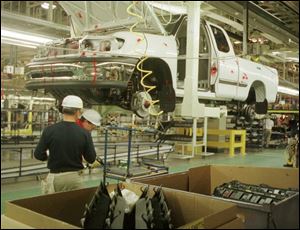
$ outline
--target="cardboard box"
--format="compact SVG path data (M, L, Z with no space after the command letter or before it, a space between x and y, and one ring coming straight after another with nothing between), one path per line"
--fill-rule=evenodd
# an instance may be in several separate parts
M244 217L243 215L242 217L235 219L219 227L216 228L219 229L244 229L244 227L245 227L243 223L245 222ZM242 222L241 220L242 218Z
M210 165L192 168L185 172L139 179L134 180L134 181L147 184L158 185L169 188L187 191L194 193L208 195L212 195L215 188L216 187L230 181L235 180L245 183L253 184L257 185L262 184L266 184L272 187L285 188L295 188L299 189L299 170L292 168L273 168L251 167L226 166L216 165ZM237 204L240 209L240 211L245 217L245 228L269 228L273 227L280 228L299 228L299 194L298 194L270 206L264 206L214 197L213 198Z
M35 228L81 228L80 220L83 216L84 208L85 204L90 202L97 187L89 188L40 196L12 201L6 202L5 216L14 220ZM172 223L176 229L177 227L192 228L215 228L224 226L234 226L238 225L243 227L242 218L236 216L237 208L234 204L214 199L208 196L200 195L182 191L165 188L162 189L168 206L171 211L171 215ZM128 184L124 183L126 189L136 192L139 196L141 193L141 185L137 184ZM108 189L110 193L116 186L111 184ZM149 190L149 195L153 195L153 185Z
M1 215L1 229L33 229L33 228L29 226L14 220L5 216L6 215Z

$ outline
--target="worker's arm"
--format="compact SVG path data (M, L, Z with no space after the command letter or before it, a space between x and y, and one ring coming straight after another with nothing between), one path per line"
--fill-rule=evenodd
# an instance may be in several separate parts
M84 153L83 154L84 159L89 163L91 164L95 161L96 157L96 154L92 139L91 134L87 132L87 139Z
M46 161L48 158L47 151L48 149L46 139L47 141L46 135L47 137L47 130L45 129L42 134L38 144L34 152L34 157L39 160L44 161Z
M87 166L91 168L96 168L104 165L104 163L102 159L101 159L99 155L98 157L97 155L96 160L91 164Z

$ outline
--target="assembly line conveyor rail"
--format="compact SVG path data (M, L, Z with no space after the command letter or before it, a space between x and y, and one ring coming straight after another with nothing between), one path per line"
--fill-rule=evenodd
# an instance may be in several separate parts
M35 160L33 156L33 152L38 142L26 142L28 143L12 144L1 144L1 156L2 161L1 174L1 179L16 178L26 176L37 176L37 177L48 172L49 172L46 162L42 162ZM160 165L155 163L151 163L153 160L151 158L147 159L145 158L151 156L155 156L157 160L161 158L161 154L165 154L171 152L174 146L170 145L152 142L142 142L136 141L129 144L131 145L130 152L130 159L137 159L139 160L149 167L151 166L159 168ZM129 143L121 143L109 142L105 143L101 142L94 142L94 144L98 157L104 157L103 153L103 149L107 147L106 153L106 157L107 165L115 165L119 162L123 160L127 160L128 156L128 152L121 149L127 147ZM16 157L12 160L8 161L3 158L4 152L10 154L15 153ZM30 155L31 160L24 156L25 153ZM108 149L112 150L108 154ZM135 151L131 151L131 149L135 149ZM88 171L91 173L91 170ZM161 166L163 168L165 166Z

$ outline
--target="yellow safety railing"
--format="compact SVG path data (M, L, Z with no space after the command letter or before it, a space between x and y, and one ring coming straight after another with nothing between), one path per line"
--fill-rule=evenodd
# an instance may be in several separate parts
M229 141L207 141L207 147L230 148L229 149L229 156L232 157L235 155L235 148L240 148L240 153L243 155L245 155L246 138L246 130L226 130L212 129L208 129L207 132L208 135L227 136L229 136ZM241 138L240 142L236 142L235 139L236 136L240 136Z

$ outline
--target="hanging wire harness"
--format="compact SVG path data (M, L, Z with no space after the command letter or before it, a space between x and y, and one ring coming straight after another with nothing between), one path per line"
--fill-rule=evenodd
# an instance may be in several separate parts
M146 85L144 82L146 78L150 76L150 75L154 72L150 70L146 70L142 68L142 64L148 59L148 55L147 57L146 54L147 48L143 54L143 58L138 62L137 66L137 70L141 72L142 77L140 83L144 88L145 92L138 92L134 97L132 105L135 110L137 111L138 115L143 117L147 115L147 113L154 116L158 116L162 114L164 112L162 111L156 112L154 106L155 104L159 103L159 100L152 100L152 98L149 92L153 90L157 87L153 85ZM136 40L139 42L143 42L144 40L147 44L147 40L144 34L135 32L133 30L139 23L139 21L138 21L130 27L130 32L135 33L140 37ZM137 17L141 20L144 20L144 17L133 12L131 9L136 5L137 1L133 1L133 2L127 9L127 13L130 15Z

